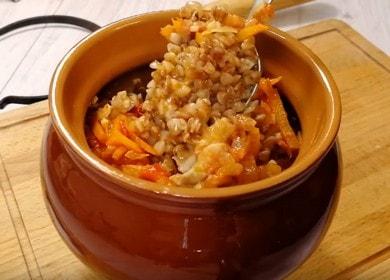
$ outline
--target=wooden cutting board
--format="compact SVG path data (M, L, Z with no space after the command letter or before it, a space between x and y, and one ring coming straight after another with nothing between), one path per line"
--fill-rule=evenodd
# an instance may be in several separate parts
M315 52L329 68L337 83L342 95L343 115L339 136L344 162L344 175L340 203L333 222L324 240L316 251L289 279L390 279L390 69L390 59L383 53L342 22L334 20L328 20L290 32ZM0 279L98 279L98 277L86 267L69 251L56 232L49 218L42 199L39 175L39 157L42 134L48 118L47 102L42 102L22 109L0 115Z

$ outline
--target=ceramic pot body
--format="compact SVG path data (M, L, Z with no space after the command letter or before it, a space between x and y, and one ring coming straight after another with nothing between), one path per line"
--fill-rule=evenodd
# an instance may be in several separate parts
M244 198L239 197L218 201L194 203L167 202L158 197L145 194L125 192L94 170L77 162L77 157L73 159L51 126L47 133L43 153L43 170L44 192L49 211L61 236L77 256L90 266L114 278L137 279L279 279L298 267L318 244L329 224L338 199L340 174L337 150L334 146L315 172L292 190L276 197L265 195L256 195Z
M256 39L267 73L284 76L281 86L297 112L302 125L302 146L298 157L291 167L274 178L245 185L212 190L199 190L167 187L125 176L95 157L88 147L84 133L84 116L90 100L103 85L122 72L160 57L167 43L157 35L160 29L176 12L163 12L123 20L102 29L83 40L61 62L53 78L49 100L51 119L43 140L41 168L43 190L49 212L60 234L66 243L79 258L93 268L113 278L136 279L279 279L295 269L317 246L328 226L337 203L340 178L340 165L337 147L334 143L340 121L340 101L332 79L317 58L297 42L277 30L272 30Z

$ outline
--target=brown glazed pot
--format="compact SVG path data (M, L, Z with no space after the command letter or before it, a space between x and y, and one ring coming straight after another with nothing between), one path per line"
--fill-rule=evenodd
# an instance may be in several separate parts
M158 31L177 12L171 11L143 15L125 19L107 26L85 38L68 53L59 65L52 80L49 99L51 119L43 141L41 169L43 190L50 214L60 234L66 243L79 258L92 268L113 278L134 279L195 279L277 279L283 277L298 267L318 245L328 227L338 201L341 165L335 141L340 122L341 109L338 91L326 68L307 48L281 31L272 28L255 39L265 68L272 75L283 75L281 87L298 113L302 129L302 146L298 157L292 166L277 176L253 183L223 188L199 190L161 185L126 176L97 158L89 149L84 134L84 118L89 102L102 86L123 72L161 57L167 44Z

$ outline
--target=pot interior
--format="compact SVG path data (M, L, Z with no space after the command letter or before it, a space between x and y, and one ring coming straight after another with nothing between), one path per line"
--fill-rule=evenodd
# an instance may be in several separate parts
M167 24L177 12L173 11L148 14L126 19L107 26L92 34L82 41L68 53L58 67L52 81L50 99L50 108L56 129L89 157L94 159L107 166L104 162L97 159L88 146L84 131L84 120L87 109L92 99L104 85L119 75L141 65L147 64L156 59L160 59L165 51L167 42L159 33L161 27ZM321 62L296 40L272 28L256 37L256 42L263 66L270 75L284 77L278 85L293 106L299 117L301 128L301 148L298 156L293 165L278 175L253 184L257 184L260 189L282 182L312 166L322 157L329 148L336 135L339 123L339 104L335 101L334 96L336 90L332 80Z

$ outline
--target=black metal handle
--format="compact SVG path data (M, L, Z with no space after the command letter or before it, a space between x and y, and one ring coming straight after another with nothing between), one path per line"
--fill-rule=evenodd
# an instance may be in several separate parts
M30 104L44 100L48 98L48 95L30 96L18 96L10 95L0 99L0 109L2 109L9 104L13 103L18 104Z
M80 18L71 16L61 15L48 15L46 16L41 16L33 17L17 21L0 28L0 36L21 28L28 26L42 24L62 24L78 26L90 31L93 32L99 29L100 26L90 21ZM15 96L11 95L0 99L0 109L2 109L9 104L13 103L18 104L30 104L47 99L47 95L33 96Z

